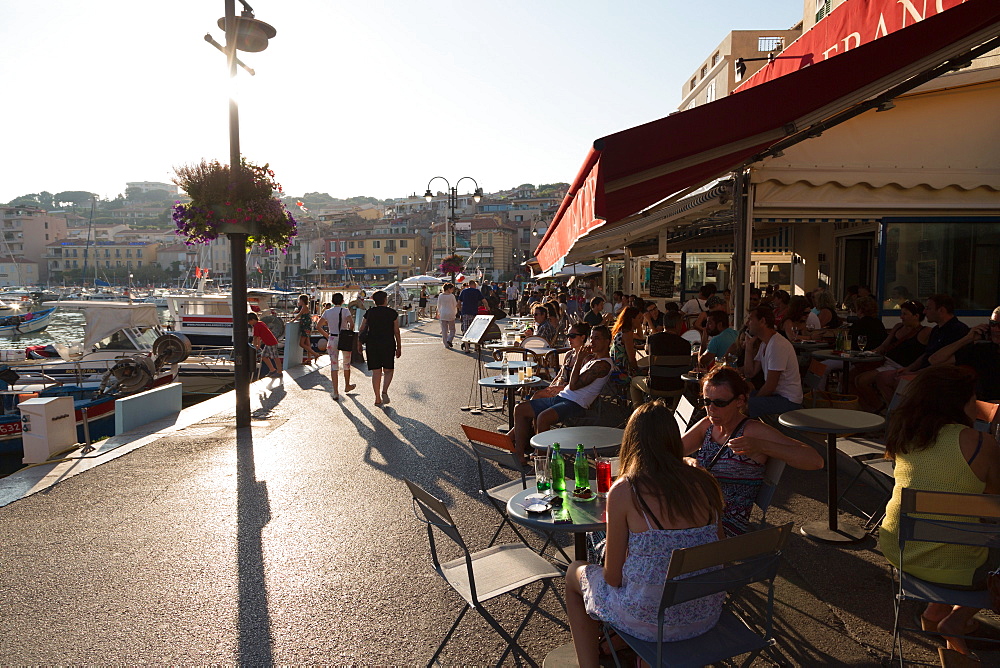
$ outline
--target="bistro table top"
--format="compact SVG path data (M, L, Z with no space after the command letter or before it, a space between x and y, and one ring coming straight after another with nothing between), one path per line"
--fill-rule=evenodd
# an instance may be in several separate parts
M846 361L850 363L872 361L880 361L884 360L884 356L873 353L857 351L852 351L845 354L830 349L812 351L812 357L821 360L835 360Z
M508 360L507 365L509 369L532 368L536 367L536 363L532 361ZM489 370L502 370L504 362L500 361L493 361L485 364L484 367Z
M522 525L543 530L548 532L557 531L571 533L578 533L604 530L606 525L606 499L597 497L594 501L577 502L572 499L571 492L565 492L561 495L564 499L563 506L568 509L571 523L554 524L552 511L539 514L530 514L524 509L529 503L525 498L538 493L535 487L530 486L525 490L521 491L508 501L507 511L512 520ZM591 480L591 490L596 489L596 481Z
M801 341L792 342L793 347L802 350L818 350L829 345L828 342L816 340L799 340Z
M863 411L827 408L810 408L794 410L781 414L778 419L781 424L795 430L829 434L837 434L872 431L881 427L885 424L885 419L881 416Z
M617 449L621 444L624 430L612 427L594 426L579 426L554 429L536 434L530 439L531 446L538 450L546 451L556 442L560 443L562 452L574 452L577 444L582 443L588 452L593 448L600 450L612 448Z
M523 381L519 381L517 373L505 377L501 375L495 376L485 377L478 380L479 384L485 387L494 387L498 388L507 387L520 387L531 386L542 383L548 383L543 379L539 378L538 376L526 377Z

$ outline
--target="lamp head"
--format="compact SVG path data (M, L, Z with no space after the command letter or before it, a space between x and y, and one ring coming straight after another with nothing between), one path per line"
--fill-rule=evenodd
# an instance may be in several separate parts
M481 201L483 193L482 188L477 187L475 191L473 196L474 202L478 203Z
M249 11L243 11L239 17L235 17L236 27L236 50L251 52L260 52L267 48L269 39L275 37L276 31L273 27L266 23L255 19L253 13ZM218 26L224 30L226 21L225 17L218 19Z
M430 189L428 188L425 193L424 196L425 200L429 203L433 200L433 195Z

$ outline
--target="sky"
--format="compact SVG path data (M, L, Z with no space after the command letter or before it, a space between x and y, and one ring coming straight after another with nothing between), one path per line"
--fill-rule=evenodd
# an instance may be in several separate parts
M422 194L431 178L440 175L452 182L469 175L487 192L533 183L572 182L594 139L668 115L679 106L682 86L731 29L786 29L801 20L802 1L579 0L425 1L251 0L256 17L278 31L265 52L239 54L257 75L240 70L233 88L223 55L203 40L207 31L224 44L224 33L215 23L224 13L224 0L139 0L47 1L0 0L0 62L3 177L0 181L0 202L40 191L86 190L108 199L124 192L126 181L170 181L175 167L208 158L229 162L228 97L234 89L239 103L241 154L254 163L269 163L288 195L323 191L340 198L363 195L385 198ZM458 190L469 193L472 182L465 180Z

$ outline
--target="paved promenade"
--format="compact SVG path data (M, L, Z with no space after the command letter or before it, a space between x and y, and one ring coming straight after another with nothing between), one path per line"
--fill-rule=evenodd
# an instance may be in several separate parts
M0 481L0 643L0 664L276 664L424 665L461 608L460 600L432 571L424 526L414 518L402 476L410 477L447 503L472 548L484 547L499 519L479 497L475 461L460 433L463 420L487 428L500 423L501 415L473 416L456 408L467 403L474 370L472 357L441 347L435 321L404 330L403 351L387 407L374 408L370 380L356 367L357 391L332 402L328 368L298 367L279 380L264 380L253 385L254 426L239 432L234 428L232 394L186 410L179 420L118 437L101 446L108 453L84 462L67 462L46 478L46 467L30 469ZM888 647L892 611L887 570L872 541L847 549L821 545L794 534L778 587L779 649L793 665L877 665ZM788 470L769 514L773 523L824 518L824 473ZM493 665L503 644L482 619L470 612L441 656L443 665ZM520 642L537 661L570 638L566 625L535 615ZM507 628L515 628L525 612L517 603L492 602L490 608ZM564 621L560 600L548 593L541 606Z

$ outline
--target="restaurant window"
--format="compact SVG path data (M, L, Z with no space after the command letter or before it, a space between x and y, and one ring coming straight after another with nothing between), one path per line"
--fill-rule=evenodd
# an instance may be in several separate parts
M936 293L950 294L956 301L956 310L971 315L988 315L1000 302L1000 264L996 259L1000 254L1000 218L969 219L917 218L883 218L878 294L882 301L883 313L896 311L903 300L914 299L924 303L927 297Z
M831 12L831 0L816 0L816 8L815 21L818 22Z

